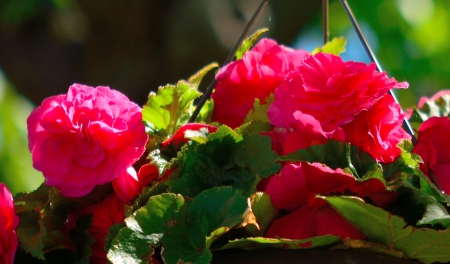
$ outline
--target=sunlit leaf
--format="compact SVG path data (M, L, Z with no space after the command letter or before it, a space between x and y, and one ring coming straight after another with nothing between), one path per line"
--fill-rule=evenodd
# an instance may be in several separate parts
M236 59L241 59L245 53L249 50L254 43L259 39L260 35L261 35L269 30L268 28L264 28L257 30L257 31L247 38L245 39L239 48L236 52L236 56L235 54Z

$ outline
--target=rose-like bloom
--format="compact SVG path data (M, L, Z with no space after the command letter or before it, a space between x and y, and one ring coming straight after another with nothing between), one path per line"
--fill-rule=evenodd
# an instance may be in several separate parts
M104 248L106 244L105 238L108 233L108 229L115 224L123 221L125 217L124 214L124 204L114 193L109 195L100 203L92 205L86 208L83 214L92 214L92 219L91 224L88 230L90 234L96 241L91 245L92 255L90 259L90 263L103 264L107 263L106 253Z
M387 78L385 73L377 72L374 64L367 65L363 63L349 61L345 63L339 56L323 53L318 53L303 60L300 66L286 76L286 80L276 89L275 100L268 109L268 116L272 125L283 127L290 127L295 121L291 114L297 111L313 116L321 123L324 131L331 132L340 126L353 121L355 115L364 110L368 110L384 95L392 88L408 88L407 82L398 83L394 78Z
M124 95L107 87L100 86L96 88L78 84L73 84L67 94L50 97L44 100L40 106L33 110L27 120L29 147L32 157L34 168L42 172L46 180L46 185L58 188L63 195L70 197L79 197L88 193L97 185L101 185L113 180L134 163L143 154L148 137L145 132L145 128L141 120L141 109Z
M450 148L450 119L447 117L431 117L424 122L419 128L418 135L418 142L412 151L421 156L424 163L420 165L420 169L427 175L430 176L430 170L435 174L436 179L445 193L450 193L450 152L448 151Z
M16 231L17 227L19 223L19 217L16 215L14 207L13 198L10 192L4 184L0 182L0 262L4 264L14 264L14 258L15 254L18 244L18 239Z
M284 79L287 73L300 65L301 61L308 56L308 52L301 50L295 50L279 45L273 40L264 38L252 49L244 54L243 58L233 62L221 68L216 77L217 82L214 93L211 96L214 102L213 120L235 128L242 124L247 113L253 108L253 104L256 98L260 99L262 103L280 84Z
M410 135L405 132L401 127L404 119L400 105L395 101L391 95L386 94L371 108L367 111L363 111L356 116L353 122L347 124L342 127L345 133L345 141L352 143L369 154L378 161L388 163L392 161L401 154L401 150L397 146L402 139L411 139Z
M319 163L304 163L290 164L284 166L279 175L272 176L265 190L270 196L275 208L287 210L290 214L274 220L266 233L265 237L280 237L292 239L302 239L329 234L339 236L343 239L347 238L358 239L363 239L364 235L349 223L336 211L323 200L315 197L318 195L323 195L352 194L363 198L369 196L373 202L382 207L386 206L397 196L396 193L386 191L385 185L379 180L374 178L361 182L356 181L354 177L346 173L341 169L334 170Z

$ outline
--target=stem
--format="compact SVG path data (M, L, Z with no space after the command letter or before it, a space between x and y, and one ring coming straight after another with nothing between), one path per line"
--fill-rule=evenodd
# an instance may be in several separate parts
M231 62L234 57L236 52L243 42L248 35L255 23L262 13L264 9L268 4L269 0L263 0L258 8L252 17L248 22L243 32L233 48L230 52L225 60L222 65L223 66ZM188 122L190 123L194 122L203 106L208 98L209 98L216 83L215 77L209 86L200 100L195 110L190 118Z
M329 40L329 0L322 0L322 20L323 36L323 40L324 46Z
M351 22L353 27L357 34L359 39L363 46L367 54L373 63L375 63L376 67L379 72L382 72L380 65L373 52L359 25L349 5L346 0L340 0L340 1L348 16ZM412 142L415 146L417 143L417 139L415 138L413 130L411 126L408 121L409 120L404 119L403 122L403 126L405 130L411 137ZM392 91L387 92L392 96L396 103L398 103L398 100L395 95Z

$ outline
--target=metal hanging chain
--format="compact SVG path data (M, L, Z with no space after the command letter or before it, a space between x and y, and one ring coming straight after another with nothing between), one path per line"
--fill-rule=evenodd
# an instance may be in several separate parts
M375 63L376 67L379 72L382 72L382 70L379 63L374 54L357 21L347 1L348 0L340 0L340 1L346 12L351 22L353 27L357 34L359 39L363 46L366 51L367 54L373 63ZM414 145L416 145L417 141L414 135L413 129L412 128L408 121L409 120L404 119L403 124L405 130L411 137L411 139ZM389 91L389 93L394 99L397 104L398 100L395 95L392 91Z
M323 36L323 40L324 46L329 40L329 34L330 36L329 27L329 0L322 0L322 22Z
M378 71L381 72L382 70L379 63L374 54L357 21L347 1L348 0L340 0L340 1L348 16L358 36L360 41L363 45L364 49L365 49L367 54L371 60L376 66ZM412 143L415 145L417 144L417 140L414 135L414 133L407 119L403 119L403 126L408 134L411 136ZM434 174L430 167L429 174L432 181L439 190L443 193L444 192L436 178ZM391 90L389 93L394 99L398 104L398 101L395 95Z
M222 65L223 66L231 62L235 56L236 52L239 48L248 35L250 31L253 27L255 23L258 19L267 5L270 0L263 0L258 8L252 17L248 22L243 32L233 48L230 52L225 60ZM194 122L200 112L201 109L205 103L212 93L214 87L216 83L215 77L203 95L198 103L196 108L193 113L188 122L190 123Z

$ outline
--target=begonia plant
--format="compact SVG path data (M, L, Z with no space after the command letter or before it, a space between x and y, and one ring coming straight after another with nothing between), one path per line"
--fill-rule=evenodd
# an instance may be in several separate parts
M287 47L267 38L258 39L259 31L245 41L235 56L235 60L219 68L217 64L208 65L188 79L164 86L149 94L147 103L141 108L119 92L104 86L94 87L78 84L70 86L67 94L49 97L30 114L27 122L29 145L34 168L42 172L45 181L35 192L15 194L14 200L5 186L1 183L0 255L4 263L41 263L208 263L214 260L215 252L230 250L292 249L355 250L420 261L424 263L449 262L450 226L450 157L446 150L450 147L450 91L442 92L431 98L423 98L418 106L405 112L387 91L408 88L408 83L391 78L371 64L342 60L339 54L344 51L345 39L337 38L312 52ZM201 93L198 88L204 76L215 69L215 90L193 122L189 122ZM411 136L402 126L406 115L416 130Z

